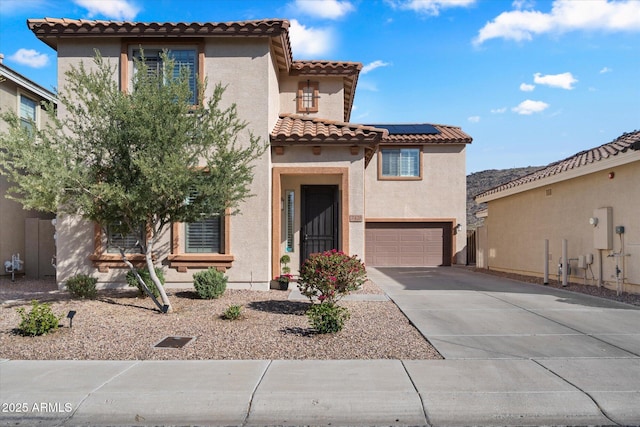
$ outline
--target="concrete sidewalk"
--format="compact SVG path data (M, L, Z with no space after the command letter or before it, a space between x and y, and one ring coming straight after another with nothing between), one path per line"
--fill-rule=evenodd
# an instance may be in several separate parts
M75 426L80 425L156 425L285 426L313 425L330 426L451 426L476 425L493 426L514 425L635 425L640 421L640 410L637 404L640 366L638 360L614 359L609 361L612 371L627 373L610 379L605 387L580 374L592 370L590 363L565 366L560 363L547 364L532 360L454 360L410 361L388 360L353 361L0 361L1 425ZM565 376L572 374L576 385L562 378L558 372ZM602 409L598 406L601 399L611 403Z
M209 361L0 361L0 425L45 426L107 425L298 426L451 426L596 425L640 425L640 309L623 304L474 273L457 268L439 269L370 269L369 275L389 295L447 360Z

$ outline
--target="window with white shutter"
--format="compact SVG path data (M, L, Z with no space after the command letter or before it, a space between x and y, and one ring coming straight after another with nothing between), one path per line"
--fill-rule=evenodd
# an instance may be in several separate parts
M379 175L382 178L421 178L421 148L382 148L380 154L381 158L380 162Z

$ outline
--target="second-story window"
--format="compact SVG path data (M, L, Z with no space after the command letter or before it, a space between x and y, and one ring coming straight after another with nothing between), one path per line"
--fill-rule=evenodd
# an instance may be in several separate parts
M20 99L19 114L21 122L22 127L30 131L33 131L33 127L36 120L36 114L37 102L21 94Z
M379 178L383 179L388 178L421 178L421 149L412 147L410 148L381 148L380 152L379 173Z
M297 110L301 113L309 113L318 112L319 90L319 86L318 82L312 82L310 80L299 82L297 97Z
M197 53L195 49L172 49L166 51L168 57L174 61L172 75L163 77L166 79L171 78L178 78L182 70L186 69L189 74L189 84L192 95L191 103L197 104L197 95L196 72L197 68L196 63ZM133 51L134 56L141 60L144 54L144 62L147 67L148 73L156 75L162 72L163 68L162 53L163 49L150 49L146 48L141 50L137 49Z

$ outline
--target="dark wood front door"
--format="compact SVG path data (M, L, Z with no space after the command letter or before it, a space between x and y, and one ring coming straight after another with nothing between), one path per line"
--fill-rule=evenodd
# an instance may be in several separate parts
M339 221L338 190L338 186L328 185L304 185L301 190L301 206L302 223L301 236L301 264L308 258L310 254L321 252L333 249L340 249L338 246L338 227Z

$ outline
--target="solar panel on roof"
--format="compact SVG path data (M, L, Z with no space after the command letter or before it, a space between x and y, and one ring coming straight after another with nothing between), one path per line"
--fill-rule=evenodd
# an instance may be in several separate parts
M440 133L433 125L429 124L370 124L366 126L372 126L378 128L387 129L390 135L402 134L405 135L413 135L436 134Z

